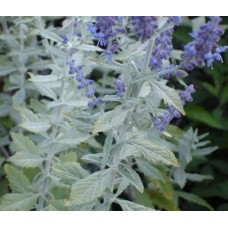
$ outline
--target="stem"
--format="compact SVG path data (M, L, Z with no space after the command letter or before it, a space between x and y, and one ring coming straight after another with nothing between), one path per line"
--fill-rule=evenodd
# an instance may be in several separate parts
M143 66L141 72L141 76L146 74L145 73L147 72L150 60L151 55L153 50L155 37L154 35L150 40L150 42L149 42L147 47L146 54ZM138 97L139 94L141 90L143 83L144 82L140 82L135 85L135 88L133 92L133 97Z
M40 196L39 201L37 208L37 210L42 210L44 209L44 205L46 200L46 196L48 188L47 183L47 178L48 178L50 174L50 170L53 157L54 153L53 147L53 143L54 143L56 138L59 125L61 117L62 110L63 108L63 104L58 107L58 111L56 119L54 126L50 135L50 141L52 142L49 146L49 148L45 165L44 166L44 173L43 182L41 188ZM67 73L67 62L69 58L69 51L68 51L66 59L63 70L62 84L60 90L60 99L62 104L63 102L63 98L65 86L65 76ZM72 20L72 21L72 25L70 33L70 39L71 41L73 36L74 20Z

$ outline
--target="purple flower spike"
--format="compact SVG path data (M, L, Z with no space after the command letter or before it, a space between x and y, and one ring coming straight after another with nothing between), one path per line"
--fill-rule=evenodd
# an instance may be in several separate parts
M205 63L204 59L206 59L208 67L209 66L211 66L213 61L219 59L220 62L222 60L221 59L218 54L221 54L217 52L216 51L217 55L211 56L210 54L213 52L217 50L218 46L217 44L220 39L221 35L225 32L219 27L219 23L221 22L221 18L219 17L210 17L210 21L207 23L201 26L196 30L191 33L191 35L194 39L193 41L184 46L184 52L182 55L183 60L180 64L180 66L190 71L194 69L196 67L201 67L205 65ZM224 49L220 49L218 50L223 52Z
M158 27L158 17L154 16L131 16L130 18L133 28L132 26L132 30L139 38L140 36L141 41L144 41L151 38L151 37L155 32Z

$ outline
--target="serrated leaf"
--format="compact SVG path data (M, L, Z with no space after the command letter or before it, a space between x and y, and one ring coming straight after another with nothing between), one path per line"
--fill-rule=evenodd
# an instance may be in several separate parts
M147 176L149 176L155 179L162 181L164 181L164 179L162 173L156 168L151 164L146 161L137 158L136 161L138 167L140 171L144 173Z
M18 69L12 66L1 66L0 69L0 77L3 76L5 76L12 73Z
M29 188L30 183L28 179L24 174L23 172L16 168L10 165L6 164L4 167L5 172L7 176L7 178L9 182L10 187L13 193L22 193L28 191L28 186Z
M90 174L85 170L83 169L79 163L75 162L66 162L64 163L60 163L54 164L52 168L53 174L54 175L59 178L64 183L68 185L72 185L77 181L88 176Z
M77 49L80 50L86 51L90 51L97 52L95 51L102 52L103 50L103 49L97 46L86 44L81 44L77 46Z
M155 210L153 208L149 208L139 204L137 204L133 202L128 201L126 200L116 199L115 202L119 204L123 210L124 211L151 211Z
M13 144L14 143L18 151L19 150L27 153L31 153L36 154L37 152L37 148L35 144L30 140L28 136L27 137L23 135L22 135L19 133L13 133L12 131L11 136L13 140Z
M101 165L103 154L101 153L98 153L94 154L87 154L82 157L82 160L86 162L88 162L94 164Z
M57 98L56 94L48 84L42 83L38 83L34 82L34 84L36 88L40 93L40 94L48 97L54 99L52 100L57 100Z
M51 40L55 42L57 42L62 43L63 39L64 38L62 38L58 35L55 33L48 30L39 30L35 29L35 31L43 37Z
M13 96L12 99L13 99L13 103L19 105L21 105L24 101L26 97L26 92L24 88L22 88L16 92Z
M108 135L105 140L103 151L103 154L101 168L103 169L105 166L109 158L111 149L112 147L113 136L112 135Z
M19 126L31 132L36 133L43 133L47 131L51 126L51 124L43 122L34 122L26 121L28 122L24 122L21 124Z
M154 141L150 139L146 138L137 137L136 139L126 141L128 142L126 143L132 146L133 146L133 150L136 150L135 153L139 153L145 157L146 159L155 163L162 162L168 165L171 165L178 166L178 163L172 151L171 151L167 148L165 146L161 145Z
M4 195L1 201L0 208L1 211L28 211L34 208L35 205L38 197L38 194L30 193L10 193L5 195Z
M120 183L119 184L116 192L113 198L114 199L116 199L121 193L122 195L122 193L130 184L129 180L126 178L122 176L121 179Z
M98 118L95 123L94 128L92 133L95 134L96 134L99 132L105 132L110 129L115 128L116 128L121 125L122 125L127 115L128 111L128 110L123 108L123 106L119 106L114 109L115 110L109 111L107 112L98 116Z
M107 182L109 177L109 175L108 175L110 171L109 169L105 170L102 170L94 173L85 178L78 181L73 185L71 190L70 197L70 204L74 204L78 205L88 203L93 201L97 199L102 196L107 186Z
M179 197L184 199L190 202L195 203L208 208L209 210L213 210L213 209L205 200L198 196L193 194L180 191L176 191L176 193Z
M42 83L51 82L57 81L61 78L59 76L53 75L43 75L45 76L38 75L36 76L30 73L29 74L31 78L30 77L29 81Z
M171 88L166 85L161 81L153 80L151 78L150 83L151 85L154 90L156 90L158 96L160 96L164 101L164 103L172 105L184 115L186 115L185 114L182 103L177 91L176 90Z
M11 162L13 162L12 163L21 167L37 167L42 164L42 163L44 160L45 159L41 157L37 154L35 154L19 151L17 152L7 160Z
M143 192L144 188L143 184L140 177L139 176L131 167L127 165L123 165L118 171L121 175L122 176L128 180L138 191Z

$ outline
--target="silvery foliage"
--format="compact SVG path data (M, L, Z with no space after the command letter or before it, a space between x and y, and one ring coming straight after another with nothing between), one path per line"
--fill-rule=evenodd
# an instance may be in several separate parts
M163 191L173 204L173 208L178 209L178 199L183 198L210 208L206 202L197 196L181 191L187 181L202 181L213 177L184 171L188 164L195 158L204 156L214 151L216 147L205 147L208 141L201 141L205 135L200 135L191 128L185 132L176 127L170 125L164 132L158 132L153 126L150 115L161 114L165 111L161 103L172 105L180 112L184 114L183 106L177 90L173 87L167 85L167 80L161 79L160 75L167 74L169 70L158 72L148 67L149 59L154 46L154 41L157 35L163 31L175 27L172 23L166 26L167 17L159 17L158 28L154 36L144 42L137 41L133 35L117 34L117 39L122 51L112 55L111 61L94 42L92 35L87 29L87 24L94 21L94 17L77 17L77 26L75 26L75 17L70 17L65 20L61 28L51 26L45 29L45 21L53 18L28 17L26 18L1 18L4 34L0 35L1 42L7 47L8 53L2 60L4 64L0 68L0 75L5 82L4 94L1 94L1 102L0 113L2 117L9 115L14 124L11 130L12 144L6 130L1 137L1 149L10 144L11 155L6 155L7 161L4 167L11 191L2 197L0 206L1 210L110 210L113 203L118 204L124 210L152 210L163 207L156 197L150 206L141 205L135 202L136 195L144 192L144 184L142 180L142 176L149 182L147 189L161 196ZM95 85L95 90L102 98L102 103L92 108L87 105L89 100L83 90L77 89L78 83L74 75L69 74L69 62L72 58L78 65L83 65L83 72L88 80L95 69L100 74L100 78ZM126 93L124 97L115 96L114 75L120 76L123 80L126 88ZM172 53L173 61L180 58L181 51L175 49ZM123 199L122 194L128 194L129 200ZM63 42L63 35L67 35L68 42ZM129 19L124 17L123 22L127 25ZM98 141L99 136L104 142ZM185 85L182 79L178 80ZM8 28L7 23L12 25ZM74 35L78 33L82 36Z

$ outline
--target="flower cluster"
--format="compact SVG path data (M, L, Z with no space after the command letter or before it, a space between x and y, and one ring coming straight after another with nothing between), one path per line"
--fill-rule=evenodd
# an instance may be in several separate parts
M156 36L155 41L153 52L152 52L150 60L150 66L158 71L160 71L162 68L162 61L165 60L169 59L170 55L173 50L172 40L172 36L174 31L173 29L167 29ZM174 25L179 26L181 22L181 18L177 16L170 16L165 24L174 23Z
M193 84L190 84L190 85L186 87L184 91L180 92L179 95L183 101L183 104L185 104L185 101L190 102L194 101L193 100L192 96L190 95L195 92L195 90Z
M130 18L132 25L132 31L142 40L140 41L144 41L151 38L151 37L155 32L158 27L158 17L154 16L131 16Z
M122 78L120 77L118 77L116 81L114 83L115 86L117 91L117 96L122 97L124 94L125 90L125 86Z
M219 17L210 17L210 21L207 23L201 26L196 30L194 32L190 34L194 39L193 41L184 46L184 52L181 57L183 58L183 60L180 64L180 66L190 71L194 69L196 66L201 67L205 65L205 60L207 60L207 65L210 66L214 60L218 60L221 61L220 54L222 52L226 50L226 48L221 48L217 49L218 47L217 43L220 39L221 35L223 34L223 30L218 26L222 19ZM216 51L215 55L210 54L215 51Z
M98 16L97 15L96 20L94 27L92 24L87 24L87 28L92 34L94 38L98 39L99 43L99 45L103 46L107 45L109 38L113 37L119 33L124 33L125 31L125 29L118 27L117 26L122 23L122 17L114 16Z
M152 123L153 123L155 128L159 131L164 131L167 125L171 122L173 118L180 118L181 115L179 111L175 109L172 105L167 105L166 107L166 111L163 115L159 116L156 116L152 117Z
M101 103L102 102L101 98L96 98L95 96L94 81L92 80L85 79L84 76L83 72L81 71L82 67L80 66L76 66L74 60L70 60L68 63L69 67L69 74L76 74L76 76L75 77L78 82L78 86L77 86L79 90L83 89L84 87L86 90L86 95L88 98L92 98L92 100L88 102L88 106L91 107L95 106Z
M173 29L169 29L161 33L156 37L155 42L154 48L150 59L150 66L156 69L156 70L160 70L162 67L162 60L168 59L173 49L172 43L172 39Z

